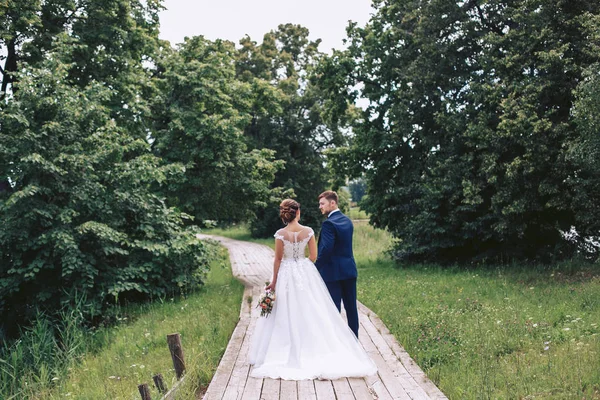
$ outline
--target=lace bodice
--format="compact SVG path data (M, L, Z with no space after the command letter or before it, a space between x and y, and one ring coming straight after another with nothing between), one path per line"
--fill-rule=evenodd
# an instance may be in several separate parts
M274 235L275 238L283 241L284 249L283 260L297 260L305 258L305 249L310 239L314 234L312 228L306 227L302 230L297 232L288 231L284 229L278 230Z

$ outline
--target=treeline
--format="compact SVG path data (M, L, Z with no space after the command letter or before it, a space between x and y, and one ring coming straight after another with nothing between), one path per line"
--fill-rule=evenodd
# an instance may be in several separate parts
M339 128L326 116L324 93L314 82L315 67L323 56L304 27L288 24L266 34L260 43L243 37L239 46L223 40L210 41L198 35L174 47L158 38L160 1L73 1L49 0L9 2L0 11L0 43L3 54L0 122L0 336L15 336L20 325L34 318L38 310L53 313L83 298L88 319L95 319L110 305L122 300L138 301L192 290L202 284L211 257L208 248L195 237L196 227L211 219L222 223L250 222L254 235L269 235L280 227L275 207L283 196L293 196L306 206L303 216L306 224L317 225L317 194L329 185L330 177L323 168L323 149L345 143Z
M398 240L394 255L401 261L471 262L475 263L520 260L547 262L579 255L597 260L600 241L600 3L596 1L516 0L463 1L375 0L373 17L365 27L349 26L349 50L338 52L321 66L324 81L340 110L360 99L367 104L353 124L352 146L336 151L336 168L353 176L366 175L367 197L363 204L375 225L389 229Z

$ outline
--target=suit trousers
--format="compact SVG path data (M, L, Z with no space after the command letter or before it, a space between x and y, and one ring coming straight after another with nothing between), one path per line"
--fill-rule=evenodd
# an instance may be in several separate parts
M349 279L325 282L334 303L339 311L341 311L341 302L343 302L346 313L349 326L356 336L357 338L359 325L357 306L356 284L357 280L356 278Z

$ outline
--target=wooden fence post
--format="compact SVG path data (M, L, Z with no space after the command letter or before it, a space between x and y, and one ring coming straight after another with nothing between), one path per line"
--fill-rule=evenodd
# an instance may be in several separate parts
M177 333L167 335L167 340L169 349L171 353L173 363L177 378L179 380L183 374L185 370L185 366L183 350L182 348L180 335L181 334Z
M143 384L138 385L138 387L142 400L152 400L152 397L148 385L145 383Z
M154 375L153 378L155 385L160 393L164 393L167 391L166 386L164 382L162 374L159 373L159 374Z

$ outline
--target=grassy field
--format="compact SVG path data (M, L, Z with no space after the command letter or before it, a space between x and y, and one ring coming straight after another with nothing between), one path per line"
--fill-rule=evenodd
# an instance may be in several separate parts
M232 275L226 250L221 249L218 259L213 262L205 286L199 291L184 298L176 299L170 298L140 306L121 309L117 318L121 321L118 326L95 331L86 342L89 349L78 362L73 364L67 377L54 378L55 388L41 388L35 385L35 377L31 377L31 385L26 385L23 392L13 398L58 399L70 398L77 399L130 399L139 398L137 384L148 382L156 399L159 395L152 383L152 375L161 372L169 389L176 382L170 354L166 341L166 335L178 331L181 335L187 369L187 377L178 398L195 398L196 389L207 386L214 373L238 320L243 287Z
M472 268L459 267L445 268L434 265L396 266L385 253L393 243L389 234L361 222L356 224L354 239L355 256L359 267L358 296L361 301L379 315L401 344L430 377L450 399L562 399L571 398L600 399L600 269L571 263L549 266L511 266ZM249 234L242 226L231 232L222 231L218 234L250 240ZM272 247L273 240L269 239L262 242Z
M582 265L568 264L549 266L511 266L477 268L442 268L436 265L398 266L378 252L383 245L382 232L365 225L357 226L355 237L355 250L359 267L358 298L380 316L397 339L440 389L452 399L575 398L600 399L600 269Z
M358 207L351 207L349 211L346 214L348 217L354 220L368 220L368 216L365 211L362 210Z

